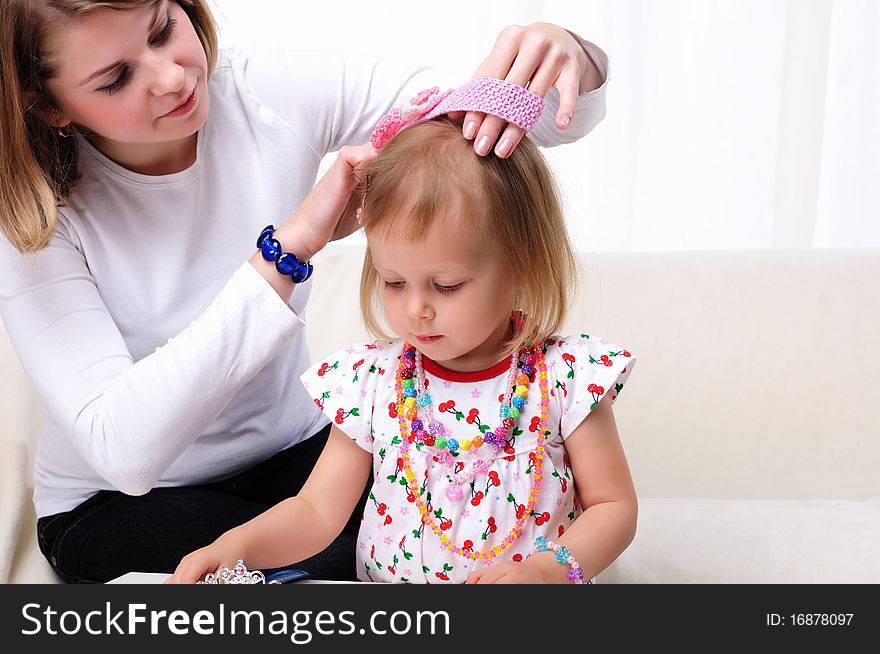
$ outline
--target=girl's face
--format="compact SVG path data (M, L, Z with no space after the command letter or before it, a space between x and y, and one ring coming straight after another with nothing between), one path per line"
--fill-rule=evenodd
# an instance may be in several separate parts
M379 275L385 314L391 327L397 335L414 345L425 355L451 370L468 371L485 369L498 362L499 346L506 337L514 304L514 283L498 256L477 244L457 216L451 215L444 219L433 221L427 234L417 242L407 240L392 227L401 219L395 219L388 233L368 235L368 242L374 266Z
M190 19L175 1L161 0L150 6L129 10L98 10L60 29L53 35L50 44L58 75L48 82L48 88L60 112L52 122L57 128L72 122L95 133L93 144L118 163L137 169L181 161L181 157L194 159L196 132L206 121L208 109L207 58Z

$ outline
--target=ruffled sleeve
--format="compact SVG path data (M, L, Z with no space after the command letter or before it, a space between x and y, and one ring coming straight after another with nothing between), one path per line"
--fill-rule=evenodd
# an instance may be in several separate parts
M382 342L354 345L323 358L301 375L300 379L314 402L334 424L363 449L373 452L373 437L372 428L374 410L382 411L388 409L381 406L375 407L376 399L382 391L393 385L399 351Z
M546 341L547 346L546 359L551 380L551 389L560 412L560 433L563 441L577 428L599 402L609 395L613 403L623 389L635 363L635 356L628 350L604 338L585 334L576 334L568 337Z

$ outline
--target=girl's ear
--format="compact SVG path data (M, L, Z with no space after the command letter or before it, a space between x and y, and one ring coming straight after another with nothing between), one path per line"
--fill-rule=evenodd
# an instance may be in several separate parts
M50 100L43 95L35 91L29 91L26 96L28 101L27 111L31 113L50 126L56 128L63 128L71 124L72 121Z

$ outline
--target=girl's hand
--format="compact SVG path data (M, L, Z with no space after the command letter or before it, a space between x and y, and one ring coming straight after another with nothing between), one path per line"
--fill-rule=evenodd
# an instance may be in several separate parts
M528 26L509 26L501 32L491 53L476 71L475 77L487 76L505 80L524 87L544 98L550 88L557 88L560 95L560 103L555 122L559 129L566 129L574 115L577 97L580 92L595 89L602 81L594 64L579 42L565 29L549 23L535 23ZM501 134L495 153L501 158L510 154L524 135L523 130L515 125L507 124L500 118L469 111L464 118L463 135L468 139L475 139L475 151L481 155L486 155Z
M220 568L225 567L232 569L235 565L238 559L244 558L241 548L229 539L222 536L210 545L190 553L183 558L173 574L166 580L164 584L192 584L203 579L207 573L216 573Z
M276 237L290 251L304 261L310 259L330 241L347 236L357 229L355 213L360 203L360 198L355 198L352 193L358 179L357 175L362 167L376 157L377 153L370 143L357 146L345 146L340 149L336 160L289 219L276 230Z
M507 561L495 564L470 573L465 583L470 584L534 584L547 583L537 566L530 560L525 560L521 562Z

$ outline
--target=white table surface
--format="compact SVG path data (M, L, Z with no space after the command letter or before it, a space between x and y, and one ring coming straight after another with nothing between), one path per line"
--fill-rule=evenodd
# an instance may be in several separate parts
M109 584L161 584L172 575L166 573L158 573L130 572L107 582ZM306 579L305 580L293 582L299 584L333 584L364 583L360 582L331 581Z

